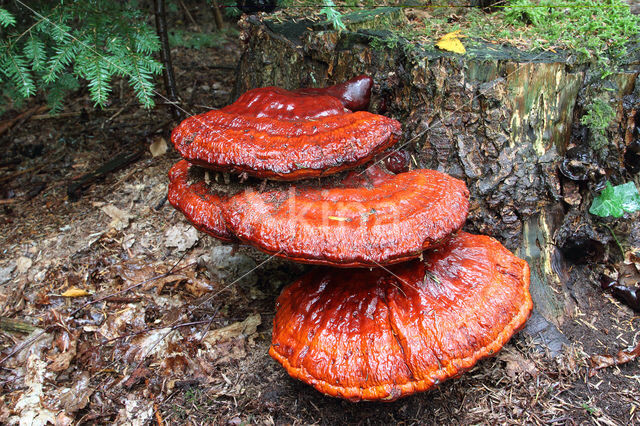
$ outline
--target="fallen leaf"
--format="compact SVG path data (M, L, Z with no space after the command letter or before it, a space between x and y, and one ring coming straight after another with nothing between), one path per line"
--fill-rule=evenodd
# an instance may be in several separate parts
M131 332L136 332L144 329L146 325L144 320L145 316L145 310L142 306L130 304L123 309L109 314L107 318L97 331L106 339L114 339L118 337L127 329Z
M465 54L466 50L464 46L460 40L461 37L465 37L462 35L460 29L449 33L439 39L436 44L436 47L440 48L440 49L460 54Z
M111 204L109 204L102 207L101 208L102 211L109 216L112 220L108 226L117 230L121 230L128 227L130 220L133 216Z
M86 407L93 392L89 385L90 385L90 376L88 372L84 371L75 380L71 388L65 388L60 391L58 402L59 406L68 413L73 413Z
M237 322L222 328L210 331L203 337L202 341L205 345L212 346L219 342L228 340L242 336L248 336L255 333L258 327L261 323L261 318L260 314L249 315L243 322Z
M24 256L20 256L16 261L16 268L17 272L21 274L27 272L30 267L32 266L33 262L30 258Z
M595 355L590 358L590 363L593 370L588 374L591 376L595 375L597 370L616 365L620 365L632 361L640 356L640 341L634 349L620 350L615 356L605 355Z
M527 375L535 378L539 372L534 363L526 358L518 352L508 351L504 351L499 354L498 358L506 363L505 371L509 377L513 379Z
M149 148L151 153L153 157L157 157L163 155L167 152L168 148L167 142L166 141L164 137L158 137L160 138L156 138Z
M65 351L48 357L52 361L47 367L48 371L58 372L66 370L75 357L77 352L77 339L71 339L69 348Z
M196 244L199 239L198 231L193 227L184 223L180 223L170 228L165 234L165 246L169 248L176 247L178 251L183 251L192 247Z
M44 406L43 401L45 400L44 387L46 364L36 353L32 353L27 359L24 383L27 388L15 404L13 410L19 417L19 423L27 425L45 425L49 423L54 424L56 419L55 412ZM13 423L12 418L10 418L8 423Z
M60 295L63 297L70 297L68 298L82 297L90 295L90 293L83 289L75 288L77 287L72 287Z

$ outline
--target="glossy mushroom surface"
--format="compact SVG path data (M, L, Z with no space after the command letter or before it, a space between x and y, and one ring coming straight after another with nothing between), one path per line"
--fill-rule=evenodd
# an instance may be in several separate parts
M249 189L235 195L223 204L223 215L228 227L239 239L264 251L297 262L345 267L368 267L396 263L418 257L423 250L438 244L462 227L467 216L469 192L464 182L437 171L421 169L396 175L373 173L371 185L363 185L363 179L348 178L343 182L351 182L356 186L320 188L297 186L261 192Z
M401 124L396 120L362 111L353 113L345 108L337 98L323 95L304 95L272 87L251 90L244 94L234 103L224 108L188 118L172 131L172 142L183 157L193 163L219 171L232 171L258 177L281 180L291 180L328 175L364 164L377 154L395 143L401 135Z
M303 88L295 90L296 93L307 95L328 95L339 99L345 107L353 111L366 110L369 106L371 95L371 90L373 86L373 79L366 75L359 75L345 82L324 88Z
M225 224L221 208L222 198L209 190L206 183L202 180L191 182L189 172L192 165L185 160L181 160L170 169L169 177L168 201L178 210L182 212L189 221L199 230L224 241L232 241L236 240Z
M425 391L469 369L480 359L495 354L526 321L533 306L529 291L529 268L525 261L516 257L491 237L460 233L441 248L425 253L424 261L415 260L385 269L357 270L316 269L284 289L278 299L270 355L282 364L291 376L307 383L326 394L351 400L392 400L420 391Z

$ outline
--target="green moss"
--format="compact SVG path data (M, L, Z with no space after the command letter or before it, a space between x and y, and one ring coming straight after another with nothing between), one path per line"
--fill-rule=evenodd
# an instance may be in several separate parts
M593 148L597 149L601 148L607 144L606 134L606 130L611 122L615 119L615 112L608 102L600 98L594 98L592 102L586 107L586 112L582 117L580 121L582 125L587 126L591 132Z

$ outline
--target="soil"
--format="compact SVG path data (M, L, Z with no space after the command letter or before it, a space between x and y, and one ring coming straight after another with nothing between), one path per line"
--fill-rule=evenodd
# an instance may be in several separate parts
M638 360L595 370L593 355L612 355L639 342L640 316L601 290L593 272L594 265L571 265L574 312L559 328L569 342L558 356L553 358L523 334L516 335L496 357L484 360L460 378L443 383L439 388L390 403L351 403L324 396L292 378L268 356L275 299L284 285L307 268L269 257L245 246L233 246L233 253L255 262L252 280L239 280L243 273L232 269L216 274L202 261L223 263L214 248L223 245L207 235L199 234L165 201L168 169L180 158L172 148L160 156L155 149L167 142L175 122L163 104L150 111L140 110L126 84L115 85L112 103L103 110L94 110L85 90L76 93L61 116L39 112L18 121L0 140L3 152L0 164L0 343L0 423L55 424L111 423L124 424L425 424L637 424L640 405ZM185 112L195 114L228 104L242 45L232 37L214 48L172 50ZM73 202L67 194L68 186L120 154L144 149L140 158L86 186ZM38 99L1 117L2 122L43 104Z

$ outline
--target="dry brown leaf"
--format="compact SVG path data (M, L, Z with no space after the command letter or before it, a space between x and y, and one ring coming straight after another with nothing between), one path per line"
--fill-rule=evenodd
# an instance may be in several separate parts
M150 151L153 157L157 157L163 155L167 152L168 148L167 142L166 141L164 137L159 137L154 140L151 144L149 148Z
M615 356L605 355L595 355L590 358L590 362L592 369L589 374L591 376L595 375L597 370L616 365L620 365L632 361L640 356L640 343L639 341L635 348L628 350L620 350Z
M219 342L224 341L238 337L242 335L244 336L248 336L256 332L257 328L261 323L261 318L260 314L249 315L243 322L237 322L222 328L210 331L205 335L202 341L205 345L213 346Z
M66 351L48 357L52 362L46 366L49 371L58 372L66 370L75 357L77 352L77 340L73 338L70 342L69 347Z
M498 358L506 363L505 372L506 370L507 375L513 379L524 375L528 375L532 377L535 377L540 373L532 361L527 359L519 353L514 351L504 351L499 354Z

